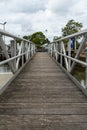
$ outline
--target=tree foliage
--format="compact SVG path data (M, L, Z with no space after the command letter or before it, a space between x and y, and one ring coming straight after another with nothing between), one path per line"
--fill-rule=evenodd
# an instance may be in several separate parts
M21 43L21 40L20 39L16 39L16 43Z
M46 39L44 34L41 32L37 32L31 35L31 41L33 42L38 46L40 46L46 43Z
M39 48L44 44L48 42L49 42L49 41L42 32L36 32L31 35L22 37L24 38L31 41L36 44L37 48Z
M54 36L53 39L54 42L62 38L60 37L62 36L57 37L59 36Z
M69 20L67 24L66 24L64 28L62 28L62 36L66 36L77 32L80 31L83 26L82 23L76 22L72 19L70 20Z
M30 37L32 36L28 35L29 36L26 35L22 37L25 38L23 39L30 40Z

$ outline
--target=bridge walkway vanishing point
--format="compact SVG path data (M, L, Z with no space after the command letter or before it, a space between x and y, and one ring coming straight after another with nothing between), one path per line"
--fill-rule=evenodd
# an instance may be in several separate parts
M87 97L82 93L78 87L76 87L74 83L68 78L51 58L47 53L38 52L32 60L25 67L12 83L7 88L0 97L0 130L87 130Z

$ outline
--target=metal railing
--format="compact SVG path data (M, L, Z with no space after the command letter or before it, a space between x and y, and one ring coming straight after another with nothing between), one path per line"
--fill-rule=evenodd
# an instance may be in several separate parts
M84 87L81 85L82 88L86 90L87 86L87 46L86 48L87 44L87 30L83 30L83 31L76 33L73 34L65 37L58 40L56 40L48 45L48 52L52 55L50 56L54 57L58 64L65 70L66 70L67 73L70 74L72 73L77 65L78 64L80 64L80 68L81 67L85 68L85 72L84 70L85 76L85 82ZM77 47L78 42L76 41L80 41L78 46L78 50ZM82 54L83 52L83 56Z
M25 62L28 62L35 53L35 44L30 41L19 37L5 31L1 30L0 31L0 44L1 52L3 52L5 59L6 60L1 61L0 64L1 65L8 63L9 66L13 74L15 74L19 69L20 68L25 64L27 63ZM3 39L3 34L5 37L9 37L11 38L10 49L10 56L6 47L5 41ZM21 43L17 43L17 39L18 39L22 42Z

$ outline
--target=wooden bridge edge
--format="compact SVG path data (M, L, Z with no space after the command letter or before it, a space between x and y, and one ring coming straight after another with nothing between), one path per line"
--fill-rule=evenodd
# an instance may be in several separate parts
M62 70L68 77L78 88L79 86L79 88L83 93L84 94L87 96L87 92L86 88L82 87L80 83L78 83L80 82L76 80L67 70L58 63L54 57L52 57L53 60Z
M23 69L32 59L35 55L35 53L22 67L10 78L11 79L7 81L0 89L0 95L4 92L6 88L10 85L13 80L15 80L15 79L17 76Z

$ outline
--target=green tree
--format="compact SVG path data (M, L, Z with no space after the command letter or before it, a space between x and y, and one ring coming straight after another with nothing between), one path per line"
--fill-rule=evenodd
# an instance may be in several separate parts
M28 35L23 36L24 39L29 40L30 40L31 36L31 35L26 36Z
M50 42L48 38L46 38L46 36L41 32L36 32L31 35L29 35L27 36L28 35L23 36L23 38L31 41L36 44L37 48L41 48L43 44L48 43Z
M82 23L76 22L72 19L70 20L69 20L67 24L66 24L64 28L62 28L62 35L63 37L77 32L80 31L83 26Z
M16 39L16 43L21 43L21 40L20 39Z
M57 40L61 39L61 36L57 37L59 36L54 36L53 39L54 42Z
M47 42L48 42L48 40L42 32L37 32L33 33L30 37L30 40L36 44L37 48L39 48L44 44Z

